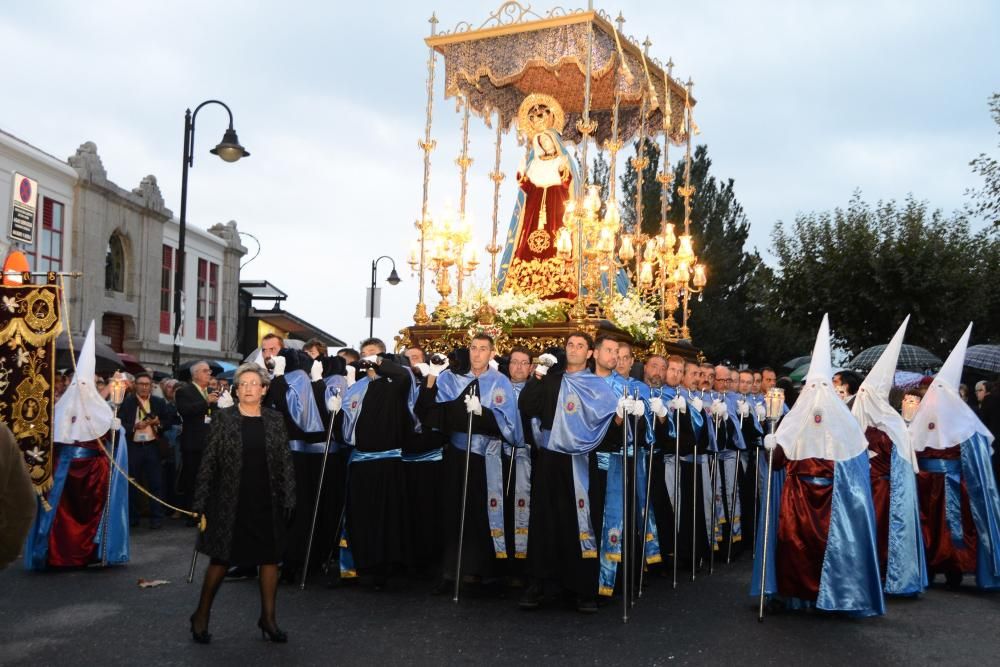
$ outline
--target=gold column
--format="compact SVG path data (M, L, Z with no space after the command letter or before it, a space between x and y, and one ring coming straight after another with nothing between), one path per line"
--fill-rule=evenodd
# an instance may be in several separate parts
M430 165L430 154L436 146L436 141L431 138L432 117L433 109L433 92L434 74L436 55L433 47L429 47L429 52L427 65L428 71L426 88L427 92L425 132L423 140L418 142L418 146L424 154L423 188L422 197L421 218L416 222L416 226L420 232L420 253L418 275L418 302L414 315L414 322L419 325L429 324L430 320L424 300L425 276L425 237L429 225L428 212ZM431 27L430 34L432 38L436 33L436 26L438 22L434 13L429 20Z
M498 244L498 211L501 184L505 176L500 170L502 131L502 116L498 109L495 145L495 157L494 170L488 175L494 184L492 223L492 237L491 244L485 249L491 254L491 292L495 294L498 286L496 260L501 248Z
M661 235L666 236L669 214L671 207L671 187L674 177L669 155L672 127L671 85L674 63L670 58L667 63L667 76L665 84L664 106L662 110L663 149L661 157L662 161L662 170L656 177L661 186ZM661 342L676 340L678 327L673 314L678 305L674 288L668 284L668 268L666 262L660 261L660 321L656 338ZM661 346L660 353L665 351Z
M466 225L466 208L468 177L468 170L474 160L469 156L469 130L470 108L468 97L464 97L462 103L464 107L462 126L462 152L455 161L460 171L460 184L459 224ZM457 287L456 298L456 303L461 302L463 292L464 270L463 272L464 243L459 248L458 267L456 274Z
M593 57L593 21L587 23L588 32L583 110L581 119L577 122L576 126L581 135L581 172L582 178L581 193L585 193L589 179L588 148L590 135L596 130L596 122L590 121L591 92ZM583 298L584 256L584 241L583 224L578 224L578 232L577 293L575 303L571 312L577 323L582 324L587 315L585 302ZM588 11L593 12L593 0L588 0ZM583 195L579 201L583 202Z
M692 128L690 102L691 93L694 83L690 76L686 84L685 101L685 126L686 140L684 186L678 190L684 199L684 222L685 234L690 234L690 214L691 208L690 201L695 189L690 185L691 165L691 150ZM681 337L690 341L690 331L688 325L690 290L685 286L683 298Z

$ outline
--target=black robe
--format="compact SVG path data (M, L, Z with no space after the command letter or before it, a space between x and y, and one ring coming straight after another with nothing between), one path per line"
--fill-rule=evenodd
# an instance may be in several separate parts
M498 576L502 571L497 558L489 523L485 457L472 452L470 456L461 570L463 576L490 578ZM461 523L461 502L467 452L449 443L445 460L445 509L443 517L443 543L442 566L444 578L453 580L457 562L459 533ZM436 402L437 386L422 390L419 401L424 428L431 427L445 434L457 433L463 439L467 438L468 418L464 398L474 390L480 396L478 380L474 380L463 391L461 395L452 401L440 403ZM501 438L499 427L491 409L484 407L481 415L472 417L472 433L494 438Z
M428 416L425 404L419 400L415 411L421 422L421 431L411 430L403 446L404 462L403 466L407 489L407 517L410 549L409 562L412 568L422 572L439 566L442 551L443 533L443 517L446 505L446 494L444 488L444 460L434 461L414 461L405 459L443 449L443 456L447 457L447 440L445 434L435 430L428 424Z
M384 575L393 567L406 563L408 530L405 504L407 496L402 459L398 456L365 462L354 461L350 464L347 499L346 529L356 568L360 574ZM356 452L374 453L401 449L412 429L412 419L408 407L411 376L407 370L390 359L382 359L377 376L368 386L354 431Z
M668 526L663 526L663 522L657 517L661 543L661 553L675 555L679 563L689 569L692 557L692 539L695 540L694 553L696 561L708 556L709 540L704 518L705 507L700 466L696 473L692 462L682 460L679 465L680 475L680 505L678 542L674 545L674 514L671 507ZM707 452L708 441L708 425L704 424L696 441L689 414L683 412L680 416L680 457L690 457L694 452L696 443L699 457ZM673 456L677 449L676 438L667 436L668 422L661 423L657 420L656 428L658 441L666 444L665 454ZM663 481L673 487L674 481L672 477ZM692 514L692 500L696 503L694 518ZM662 531L663 527L667 529L666 536ZM688 410L694 409L689 403Z
M599 570L599 558L582 558L578 527L571 456L538 447L532 471L532 489L527 556L527 572L533 579L554 581L580 598L591 599L597 595ZM563 371L553 368L541 380L529 379L519 398L519 407L526 418L539 417L543 430L551 430L556 412ZM602 486L592 482L599 477L596 456L592 453L588 454L590 479L589 498L595 543L598 549L604 497Z

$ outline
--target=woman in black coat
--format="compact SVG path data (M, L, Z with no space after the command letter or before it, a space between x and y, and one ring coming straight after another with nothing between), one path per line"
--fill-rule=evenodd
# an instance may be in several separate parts
M215 411L195 488L193 509L206 517L207 528L199 541L198 549L212 558L204 579L198 608L190 618L192 636L198 643L208 643L211 638L208 627L212 603L231 562L259 565L261 612L258 625L264 635L276 642L287 642L287 634L276 625L275 603L278 580L278 564L281 559L287 518L295 504L294 473L284 421L280 414L261 405L269 380L263 369L254 364L243 364L235 374L237 406Z

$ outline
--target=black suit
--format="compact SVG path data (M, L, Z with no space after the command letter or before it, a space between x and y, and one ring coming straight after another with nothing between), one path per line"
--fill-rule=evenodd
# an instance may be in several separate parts
M133 394L128 394L119 409L119 417L125 431L128 450L129 475L145 486L155 497L162 497L162 467L159 444L164 426L168 426L171 417L165 400L154 396L149 397L149 412L141 408L138 398ZM136 420L148 419L158 417L161 424L153 427L153 440L134 442ZM139 511L138 506L139 492L130 484L129 491L129 516L131 525L137 525L139 520ZM152 526L157 526L162 521L163 507L160 503L150 501L150 521Z
M192 503L194 487L209 432L212 407L196 384L186 383L179 386L175 394L175 404L183 425L180 439L182 458L182 466L180 482L184 508L190 508Z

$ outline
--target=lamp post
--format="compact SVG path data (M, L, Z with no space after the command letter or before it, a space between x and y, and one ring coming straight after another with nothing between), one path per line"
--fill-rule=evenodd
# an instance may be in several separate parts
M388 256L381 256L372 261L372 268L371 289L369 297L369 313L370 325L369 338L373 337L374 314L377 264L383 259L389 259L392 264L392 269L386 281L391 285L397 285L401 280L396 270L394 260Z
M189 168L193 165L193 156L195 121L198 112L206 105L217 104L225 109L229 117L229 123L222 140L210 153L217 155L226 162L235 162L250 155L240 143L233 126L232 112L226 104L217 100L208 100L198 105L193 112L187 108L185 115L183 160L177 260L175 275L174 310L174 321L172 361L173 372L176 377L180 363L180 345L179 340L182 318L182 296L184 291L187 189Z

